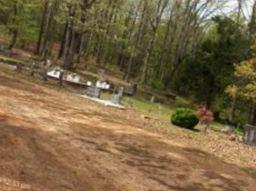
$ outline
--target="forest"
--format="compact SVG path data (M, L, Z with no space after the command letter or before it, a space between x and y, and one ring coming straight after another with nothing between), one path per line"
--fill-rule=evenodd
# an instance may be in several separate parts
M159 91L170 91L189 98L199 104L204 104L213 111L216 119L228 121L230 123L243 124L247 122L256 124L256 114L255 103L256 99L255 72L255 61L254 57L256 52L255 42L256 26L256 1L249 0L155 0L37 0L0 0L0 23L1 37L10 50L18 48L32 52L36 55L38 59L44 60L48 58L54 59L57 64L65 69L74 71L87 69L90 63L96 64L98 68L106 69L116 67L122 72L122 80L148 86Z
M169 191L256 191L256 20L256 0L0 0L0 190L7 191Z

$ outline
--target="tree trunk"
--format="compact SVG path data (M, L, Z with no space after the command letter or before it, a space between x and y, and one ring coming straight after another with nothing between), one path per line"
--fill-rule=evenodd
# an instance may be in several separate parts
M250 109L249 114L248 123L251 125L256 125L256 110L255 106L252 106Z
M143 64L142 73L140 81L142 84L146 83L148 73L148 69L149 61L152 49L154 45L155 39L155 34L154 37L151 39L149 44L146 50L146 54L143 60Z
M51 3L50 4L49 0L46 0L44 5L44 9L42 19L41 25L37 47L36 53L43 58L45 58L47 55L48 42L49 42L51 35L51 34L53 31L53 26L54 16L56 13L59 3L60 0L55 0Z
M65 69L73 69L74 67L74 60L75 56L78 52L79 44L80 46L80 41L83 35L85 34L84 25L86 21L87 10L88 10L95 1L96 0L90 0L92 1L87 0L83 0L83 5L82 3L81 8L82 14L80 20L83 27L79 29L74 30L74 27L72 27L72 37L69 50L65 50L65 55L64 59L63 66ZM71 16L70 18L72 20L73 20ZM68 47L66 46L65 46L66 49ZM67 38L66 40L68 41ZM69 36L68 34L67 36ZM67 41L66 44L67 45ZM71 12L72 14L72 11Z
M149 63L150 57L154 47L156 36L157 30L159 26L162 16L166 7L167 7L168 1L166 0L159 0L158 3L157 11L157 15L153 19L153 21L151 21L152 29L152 36L150 41L146 50L146 54L143 60L142 73L140 81L143 85L145 83L147 79Z
M48 12L49 2L48 0L45 0L43 14L42 18L41 25L39 33L39 36L37 44L36 53L37 54L39 55L41 51L42 47L41 47L42 45L43 37L46 23L47 17Z
M163 71L165 59L165 55L162 54L165 53L166 49L167 49L167 45L169 34L169 25L168 28L165 34L164 40L162 46L161 50L164 52L158 55L160 56L159 60L159 65L157 65L156 69L156 73L158 77L159 76L161 75L161 71Z
M61 0L54 0L54 1L51 7L50 8L49 13L50 11L49 15L49 19L47 28L45 30L45 38L44 36L42 47L43 45L42 52L42 56L45 60L47 55L50 51L50 49L48 45L48 44L51 39L52 35L54 32L55 27L54 22L54 16L56 13L59 5L59 1Z
M229 118L229 120L232 124L234 122L235 116L236 106L237 100L236 95L234 98L233 96L231 107Z
M79 47L78 48L77 63L80 63L81 58L84 46L85 36L83 33L80 38Z
M126 39L130 32L130 35L133 31L134 27L130 27L132 28L130 29L129 25L132 18L133 11L133 7L131 7L131 10L130 8L129 13L126 19L125 18L125 23L124 25L126 28L123 33L122 35L122 39ZM121 43L120 50L117 61L117 64L121 67L119 68L123 68L124 64L124 59L125 49L126 47L124 43ZM136 10L136 17L135 15L134 20L136 19L137 21L138 10Z
M11 30L12 34L12 38L11 42L9 46L9 49L12 50L15 45L16 45L18 36L18 31L17 26L13 26L15 27ZM19 10L18 5L18 1L16 0L14 6L14 16L12 21L13 25L16 25L16 21L18 14L18 8Z
M251 39L253 39L254 36L256 32L256 1L254 1L254 3L252 7L252 12L249 24L249 34Z
M72 39L71 41L69 50L66 55L63 66L65 68L63 69L72 70L74 67L74 59L75 55L77 52L77 48L79 44L80 38L80 34L76 32L73 32Z
M125 78L126 81L129 81L132 69L133 69L133 62L137 52L136 52L140 45L143 35L143 31L145 27L145 23L144 23L146 19L146 13L148 6L148 2L146 1L144 1L144 4L141 19L138 29L138 32L137 30L134 44L135 43L132 49L131 54L129 58L128 65L128 70L126 71ZM134 20L132 29L133 28L135 28L136 20ZM142 5L142 1L141 0L138 6L140 7ZM130 36L129 39L131 40L132 35L130 32Z
M15 28L12 32L12 38L11 42L9 46L9 49L12 50L15 45L16 45L18 37L18 30L16 29Z
M68 21L66 21L65 27L63 35L61 42L61 45L58 56L59 59L62 58L62 57L64 53L66 38L66 36L68 32L68 28L69 26Z
M71 65L70 61L68 60L69 54L71 47L74 34L73 25L74 25L72 17L73 18L75 15L75 11L74 7L70 6L69 9L69 17L67 19L67 26L64 38L62 41L63 41L63 51L62 56L63 60L62 67L66 69L69 68L69 64Z
M132 69L133 61L135 54L134 56L134 51L132 51L132 55L129 57L128 66L125 76L124 80L125 78L125 81L129 82Z

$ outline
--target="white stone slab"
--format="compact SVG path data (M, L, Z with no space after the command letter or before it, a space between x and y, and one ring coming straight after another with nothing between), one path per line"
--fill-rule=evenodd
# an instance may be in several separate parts
M60 75L60 71L52 70L54 71L47 72L47 76L54 78L59 79Z
M76 75L68 74L66 80L66 81L76 83L80 83L80 76Z
M104 90L109 90L110 88L110 84L109 84L106 82L97 81L96 83L96 87Z
M80 97L96 102L103 105L117 108L121 109L125 109L125 107L119 104L115 104L109 100L104 100L97 98L90 97L86 95L77 95Z

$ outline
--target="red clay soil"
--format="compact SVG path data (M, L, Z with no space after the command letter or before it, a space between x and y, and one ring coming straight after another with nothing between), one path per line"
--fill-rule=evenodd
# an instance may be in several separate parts
M140 122L134 118L127 120L126 111L122 111L97 105L70 94L40 86L27 81L8 76L0 72L0 178L0 191L10 191L31 190L36 191L168 191L172 190L191 191L223 190L232 191L256 191L256 176L245 169L232 164L229 164L207 152L183 145L167 139L160 135L151 133L140 128Z

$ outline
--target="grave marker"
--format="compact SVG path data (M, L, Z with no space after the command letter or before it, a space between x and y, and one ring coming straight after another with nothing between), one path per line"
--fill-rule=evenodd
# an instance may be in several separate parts
M122 96L123 98L124 88L122 87L120 88L119 89L117 94L114 93L112 97L112 101L111 99L112 103L116 104L120 104L121 102Z
M80 83L80 76L79 76L75 74L68 74L66 79L68 82L79 83Z
M95 98L100 98L101 92L101 90L99 88L95 87L88 87L86 93L88 96Z
M249 145L256 144L256 126L250 125L248 124L244 126L245 131L244 142L247 144L251 144Z

